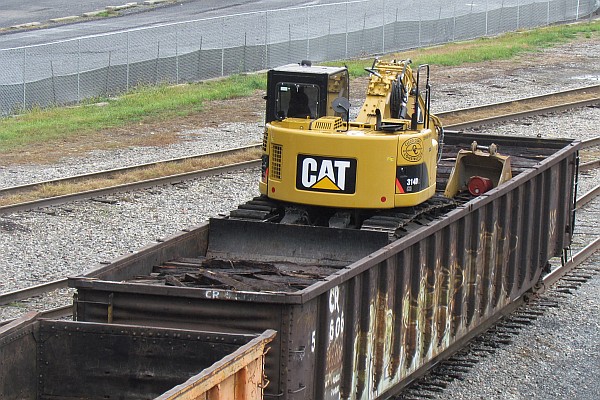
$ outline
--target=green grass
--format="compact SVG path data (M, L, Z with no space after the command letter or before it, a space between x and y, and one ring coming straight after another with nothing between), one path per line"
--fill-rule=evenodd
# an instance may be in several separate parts
M139 88L114 100L99 99L85 103L78 107L61 107L31 110L19 116L0 119L0 153L10 152L32 143L42 143L50 141L67 141L71 135L89 135L104 129L124 126L142 121L149 122L189 115L202 109L203 103L210 100L220 100L249 95L255 90L264 88L266 84L265 74L251 74L196 84ZM507 60L526 53L534 52L583 37L588 38L597 37L600 30L600 20L577 24L556 26L457 43L388 55L383 58L411 58L414 65L426 63L434 65L451 66L493 60ZM348 60L326 63L333 65L347 64L352 77L365 76L364 67L370 67L373 60ZM92 105L100 101L106 101L104 106Z
M387 55L382 58L397 58L402 59L411 58L413 65L426 64L445 66L455 66L470 63L498 60L507 60L523 54L537 52L547 48L569 42L581 37L586 38L598 37L600 33L600 21L591 21L593 22L540 28L535 30L510 33L495 37L482 38L470 41L449 44L423 49L419 49L397 54ZM358 77L368 74L363 68L372 66L372 60L352 60L327 63L333 65L344 63L348 66L351 76Z
M178 116L185 116L202 109L204 101L226 99L250 95L255 89L263 88L266 84L266 76L262 75L233 76L225 79L187 85L147 87L139 88L114 100L96 99L76 107L58 107L46 109L35 109L18 116L0 119L0 152L7 152L28 144L54 140L67 140L70 135L82 135L91 134L99 130L123 126L141 121L162 120Z
M94 17L100 18L104 18L111 17L119 15L119 14L117 11L113 10L108 10L100 12L99 13L94 15Z

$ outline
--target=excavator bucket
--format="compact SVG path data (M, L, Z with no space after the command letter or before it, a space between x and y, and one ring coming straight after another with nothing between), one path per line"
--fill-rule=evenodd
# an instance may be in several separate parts
M457 156L455 165L451 172L444 194L447 197L452 198L461 192L468 191L473 195L480 195L493 188L512 178L511 165L509 156L502 156L497 153L497 146L493 144L488 147L478 145L476 141L471 144L471 150L460 150Z

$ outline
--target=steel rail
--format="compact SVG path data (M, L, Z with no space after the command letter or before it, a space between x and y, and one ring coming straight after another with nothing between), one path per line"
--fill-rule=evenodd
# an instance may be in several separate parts
M577 199L576 204L576 209L579 209L587 204L597 197L600 193L600 185L597 185L597 186L587 192L582 196Z
M259 148L259 144L255 144L247 146L220 151L164 160L118 168L83 174L50 180L0 189L0 196L2 196L34 190L42 186L49 185L63 184L67 183L72 184L89 180L94 179L108 178L120 174L149 169L149 168L163 166L171 164L177 164L189 161L205 159L213 157L223 157L233 155L243 151L257 149Z
M5 293L0 295L0 305L5 305L14 302L22 301L22 300L47 293L58 289L67 288L67 278L63 278L55 281L44 283L34 286ZM600 194L600 185L596 186L596 187L577 199L576 207L579 208L591 201ZM580 259L579 253L572 259ZM62 307L67 313L68 312L67 307ZM61 316L66 316L66 314Z
M109 195L129 190L142 189L158 185L176 183L186 179L190 179L232 171L248 167L256 167L260 160L252 160L245 163L239 163L230 165L157 178L65 195L14 204L0 207L0 215L8 213L26 211L38 208L59 205L69 201L88 199L95 196ZM0 197L20 192L32 191L45 185L72 184L88 180L106 178L120 174L132 172L169 164L180 163L190 160L231 155L242 151L260 148L261 144L254 144L248 146L222 151L172 159L85 174L12 187L0 189ZM531 115L568 108L579 107L590 102L600 103L600 97L591 100L550 107L513 114L509 114L458 124L449 125L445 128L459 130L503 120L513 119L525 114ZM557 96L595 91L600 92L600 85L596 85L564 92L560 92L488 105L480 106L469 109L462 109L445 112L437 115L441 117L454 114L479 111L534 101L540 101ZM589 147L600 144L600 138L590 140ZM594 168L592 164L585 164L583 168Z
M594 95L596 92L596 98L589 99L592 101L597 101L600 97L600 85L592 85L584 87L528 97L498 103L490 104L441 112L435 114L441 119L457 115L461 115L475 114L483 112L489 112L489 110L505 108L514 108L520 105L524 105L532 103L543 103L555 98L588 95Z
M579 171L589 171L597 168L600 167L600 159L596 160L583 163L579 165Z
M600 167L600 159L599 159L579 164L579 171L587 171L595 169ZM582 149L593 147L600 146L600 136L594 138L588 139L583 141L581 145Z
M5 293L0 295L0 305L5 305L13 302L17 302L32 297L39 296L52 291L64 288L67 288L67 278L61 279L33 286L23 289L21 289Z
M542 291L546 288L550 287L562 278L566 274L581 264L600 249L600 237L598 237L582 249L569 259L570 260L560 267L552 271L542 279L543 285Z
M597 137L585 140L582 142L582 146L583 148L587 148L591 147L600 146L600 136L597 136Z
M73 315L73 305L71 304L46 310L37 312L37 313L40 318L55 319L60 319L69 317ZM0 321L0 327L4 326L14 321L17 318L13 318L9 319Z
M81 200L118 193L126 191L142 189L161 185L178 183L187 180L223 173L235 171L245 168L256 167L260 165L260 160L257 159L248 161L184 173L140 181L87 191L48 198L21 203L0 207L0 215L10 213L30 210L38 208L60 205L66 202Z
M582 100L558 105L549 106L517 112L513 112L509 113L460 123L450 124L444 127L447 128L457 130L464 130L484 125L489 125L495 123L513 120L520 118L555 112L559 112L592 105L600 104L600 96L599 98ZM443 120L443 116L437 115Z

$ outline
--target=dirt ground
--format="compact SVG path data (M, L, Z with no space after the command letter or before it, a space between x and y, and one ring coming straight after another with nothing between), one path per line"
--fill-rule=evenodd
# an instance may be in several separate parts
M1 165L37 163L48 164L67 156L81 155L93 150L106 150L139 146L165 146L184 139L184 135L178 135L182 130L216 127L225 122L238 122L259 123L263 120L264 110L263 90L257 90L252 96L221 101L207 102L201 112L189 116L131 124L117 129L104 130L92 136L71 137L68 142L39 144L29 146L11 154L2 155ZM431 79L436 88L450 86L454 83L466 84L488 79L492 76L508 78L528 70L542 67L547 70L564 71L565 67L576 61L569 50L570 46L585 44L586 41L597 42L593 39L581 39L576 42L561 46L553 51L532 53L506 61L496 61L468 64L457 67L445 67L435 66ZM363 99L365 93L368 77L354 79L351 83L351 99ZM450 88L445 94L452 95Z

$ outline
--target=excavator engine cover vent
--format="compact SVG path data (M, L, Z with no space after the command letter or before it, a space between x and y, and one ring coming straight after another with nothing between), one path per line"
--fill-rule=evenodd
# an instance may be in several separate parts
M271 154L271 178L277 179L281 179L281 175L282 153L282 145L273 144Z
M322 130L336 130L341 129L343 121L342 118L334 116L326 116L318 119L312 125L311 129Z

